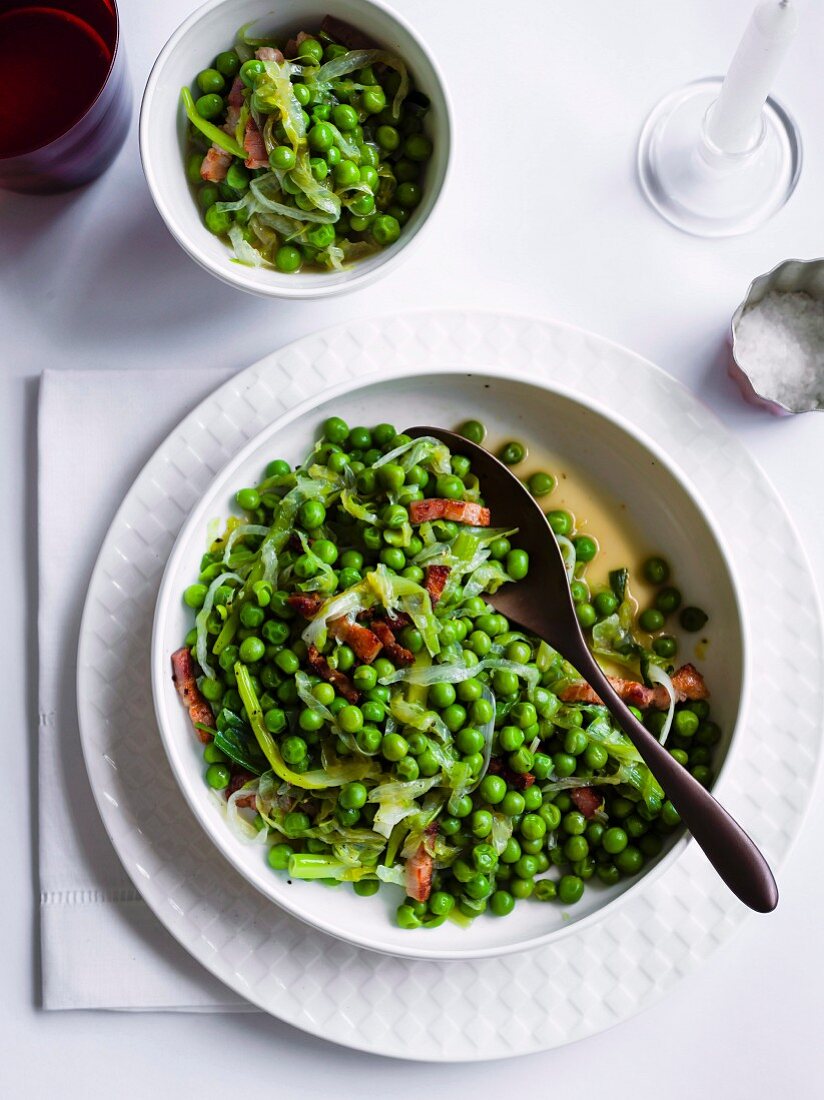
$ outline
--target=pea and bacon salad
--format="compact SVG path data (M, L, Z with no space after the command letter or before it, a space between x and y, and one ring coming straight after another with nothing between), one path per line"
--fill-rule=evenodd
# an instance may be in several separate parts
M517 545L517 530L496 528L469 460L432 437L412 439L388 424L354 428L332 416L305 462L294 469L283 459L270 461L259 484L236 492L238 509L201 560L199 578L182 595L196 622L172 660L173 678L204 748L205 781L225 803L229 827L263 846L270 867L295 879L350 884L358 895L374 895L384 882L403 886L407 897L396 910L402 928L468 922L484 911L504 917L524 898L574 904L591 878L608 885L638 873L679 823L678 813L592 690L547 642L520 631L486 601L502 584L518 584L529 572L528 554ZM609 586L591 593L585 574L599 547L591 535L577 534L571 514L556 509L547 515L565 556L578 614L595 653L627 673L611 682L679 762L705 784L711 783L711 752L721 733L709 717L706 686L692 664L673 670L676 639L661 628L682 601L662 557L648 559L643 571L658 587L654 605L637 615L626 568L609 573ZM544 498L555 488L552 475L538 470L526 480L534 495ZM696 607L680 612L684 629L700 630L708 617ZM499 453L510 465L522 463L526 449L511 441ZM461 426L463 436L481 443L485 430L477 420Z
M274 39L249 38L243 28L234 47L219 54L196 78L192 89L182 88L182 101L190 124L187 172L208 229L228 241L238 262L293 273L305 268L320 270L339 269L394 243L422 197L422 178L433 147L422 126L430 101L415 89L402 59L376 46L350 25L327 15L316 34L300 33L280 48Z

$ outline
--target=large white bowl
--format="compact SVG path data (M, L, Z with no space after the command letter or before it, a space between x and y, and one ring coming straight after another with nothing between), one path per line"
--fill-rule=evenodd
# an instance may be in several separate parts
M292 0L279 11L272 0L210 0L179 27L164 46L152 70L143 96L139 133L141 159L152 197L170 232L189 255L204 268L230 285L262 296L277 298L312 298L334 295L364 286L391 270L418 240L440 197L450 160L451 116L446 90L434 60L409 26L377 0ZM284 274L271 269L246 267L233 261L228 245L205 228L185 173L186 122L179 93L220 52L230 47L240 26L254 22L256 30L289 37L294 32L316 28L325 14L331 14L353 25L406 61L417 88L432 100L425 126L433 142L433 155L427 167L422 201L412 214L396 243L341 272Z
M641 889L684 851L686 837L677 837L645 873L608 889L593 880L580 903L566 910L558 904L523 903L505 920L484 915L464 930L448 922L439 928L404 931L395 926L392 913L404 894L400 888L384 886L376 897L360 898L348 887L326 888L316 883L292 882L268 868L262 847L243 843L229 830L222 810L203 780L202 750L172 684L169 658L191 626L191 611L182 604L181 591L196 578L200 558L207 545L207 524L232 510L234 490L257 481L265 464L274 457L302 461L324 417L335 414L352 424L395 423L398 428L421 422L451 427L470 415L480 417L497 439L514 435L572 458L582 474L596 480L623 510L622 522L636 533L642 547L662 551L676 564L679 585L711 611L708 678L713 691L713 715L726 733L715 759L716 770L726 759L744 698L745 643L739 597L726 552L717 531L687 480L651 441L595 403L510 372L479 370L469 374L445 370L442 374L405 374L348 382L296 407L259 434L224 468L185 523L171 553L159 591L152 640L152 682L158 725L175 777L202 827L225 857L268 898L315 927L360 946L392 954L421 958L464 958L497 955L536 946L595 920L631 893Z

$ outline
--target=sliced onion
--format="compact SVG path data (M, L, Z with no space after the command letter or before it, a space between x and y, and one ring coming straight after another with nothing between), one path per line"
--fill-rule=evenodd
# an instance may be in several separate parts
M573 578L576 561L576 553L574 545L571 540L562 535L555 535L556 541L561 551L567 574L568 580L571 582Z
M492 705L492 716L489 722L485 723L481 729L484 739L483 764L474 783L469 788L470 792L475 790L487 773L492 753L496 714L496 701L494 695L489 687L483 686L482 697Z
M207 661L207 633L206 624L214 603L215 594L218 588L227 580L235 580L239 585L243 584L242 578L233 572L225 572L218 575L209 586L203 606L196 617L197 638L195 651L198 664L205 675L210 678L214 678L214 673Z
M676 698L675 690L670 677L660 666L650 663L647 672L648 679L654 683L663 686L667 692L670 701L666 720L659 736L660 743L664 746L673 721Z
M228 565L232 549L238 538L249 535L265 537L269 533L269 528L261 525L249 524L234 527L229 536L226 545L222 561L223 564Z

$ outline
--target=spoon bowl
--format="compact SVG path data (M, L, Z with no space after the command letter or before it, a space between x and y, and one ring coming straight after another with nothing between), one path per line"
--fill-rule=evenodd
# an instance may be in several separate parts
M577 618L562 551L539 504L509 468L482 447L453 432L431 426L417 426L405 430L410 437L431 436L443 441L452 451L466 455L483 486L485 503L490 509L496 526L518 527L518 545L529 553L530 571L517 585L503 586L489 601L512 621L545 640L566 658L596 693L637 750L678 811L688 829L724 881L740 900L758 912L771 912L778 904L778 890L769 866L754 842L711 794L669 753L624 704L590 651Z

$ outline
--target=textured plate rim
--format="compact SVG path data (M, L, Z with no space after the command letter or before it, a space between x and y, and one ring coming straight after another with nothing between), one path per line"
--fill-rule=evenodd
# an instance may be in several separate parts
M600 347L628 359L687 399L690 405L734 443L768 491L794 539L816 620L816 639L819 649L824 645L824 630L820 598L806 551L800 540L792 518L759 462L707 406L683 384L648 359L610 339L568 323L507 310L453 309L436 310L423 308L401 314L393 313L341 323L306 335L268 355L221 383L178 424L177 432L220 393L269 362L274 365L285 352L322 337L345 334L368 323L383 325L403 320L415 326L424 318L457 322L486 320L537 326L573 336L580 341L595 340ZM606 1024L590 1026L573 1035L545 1037L504 1049L489 1047L453 1052L440 1049L423 1053L415 1049L382 1049L362 1041L358 1030L349 1035L329 1035L324 1027L305 1017L298 1023L281 1002L273 1006L244 988L241 995L269 1014L307 1032L353 1050L416 1061L455 1062L497 1059L552 1049L606 1030L659 1002L671 986L664 985L647 994L643 1000L615 1012L615 1018ZM94 587L102 570L102 560L126 502L124 498L103 541L90 581L79 634L77 676L78 700L83 696L83 676L87 667L84 658L88 644L86 630ZM81 744L95 800L105 827L119 855L120 851L109 827L109 807L104 805L104 795L94 784L98 756L90 736L91 720L78 708ZM780 867L792 851L810 809L814 788L824 770L820 727L815 762L804 804L796 818L795 827L774 867ZM237 989L225 972L229 968L216 965L203 951L191 948L172 921L164 917L153 903L143 898L167 930L212 974L233 989ZM726 941L739 927L743 914L737 913L723 936ZM824 694L820 696L817 718L819 726L824 715ZM137 475L130 494L153 460L152 456ZM718 940L710 946L710 954L722 945ZM697 965L693 960L686 972L694 970ZM682 970L674 981L687 975Z

